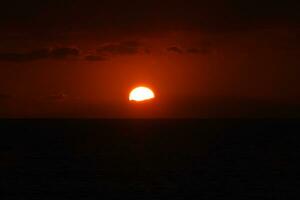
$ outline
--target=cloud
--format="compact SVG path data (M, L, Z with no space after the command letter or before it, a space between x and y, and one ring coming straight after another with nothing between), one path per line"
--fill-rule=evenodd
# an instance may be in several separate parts
M47 59L63 59L71 57L77 57L80 55L80 51L75 48L64 47L60 48L55 48L51 49L46 48L42 49L34 50L30 52L25 52L21 53L17 52L0 53L0 61L13 62L27 62L40 60Z
M135 41L126 41L128 42L123 42L111 44L102 45L101 48L94 50L97 52L91 54L82 52L77 48L68 47L50 48L45 48L34 50L27 52L0 52L0 61L5 62L28 62L49 59L56 59L56 60L72 58L80 58L87 61L103 61L107 60L107 56L112 55L131 55L139 53L145 51L144 46L139 43Z
M183 50L181 48L174 46L170 47L169 48L168 46L167 51L170 52L181 54L183 53Z
M49 57L49 52L51 52L47 49L39 49L41 50L36 50L26 53L18 53L14 52L4 53L0 53L0 61L17 62L24 62L37 60L44 59Z
M103 61L107 60L111 56L134 55L140 53L150 53L150 49L149 51L145 46L140 43L136 41L127 41L123 42L115 43L110 43L102 45L100 48L96 49L96 52L89 54L88 54L83 58L87 61Z
M201 42L200 44L187 48L183 48L176 46L172 46L167 48L167 51L171 53L184 54L188 53L189 54L207 54L211 52L212 50L213 44L212 46L211 42L205 41L206 42Z
M51 58L62 59L69 57L76 57L80 55L80 51L76 48L62 47L64 48L56 48L51 51L49 55L50 55Z
M196 54L206 54L210 53L213 49L213 44L209 41L203 41L197 46L199 47L192 47L187 49L187 53Z
M100 54L104 54L119 55L130 55L139 53L142 46L141 44L135 41L129 41L125 42L111 44L108 44L104 45L96 51Z

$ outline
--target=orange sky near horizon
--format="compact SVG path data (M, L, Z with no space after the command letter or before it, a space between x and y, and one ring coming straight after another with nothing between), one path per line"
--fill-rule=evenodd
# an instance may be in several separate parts
M102 40L90 42L80 39L77 45L65 44L80 49L79 56L62 59L43 59L26 62L13 62L1 61L0 76L0 103L1 107L0 116L35 117L43 116L74 117L86 116L99 117L122 117L131 116L128 112L128 94L131 88L140 85L148 85L155 89L158 97L159 111L151 116L156 117L164 116L173 112L175 116L202 116L201 112L190 110L183 112L172 111L177 103L186 102L197 102L201 104L218 101L220 99L240 99L260 101L283 102L293 103L300 100L298 87L289 87L298 83L296 76L298 68L284 68L287 63L297 63L296 57L287 54L284 45L293 39L283 27L272 30L256 30L251 33L214 35L199 31L178 31L143 36L109 40L105 44ZM98 60L85 60L87 53L105 57ZM168 113L161 111L169 109ZM100 49L97 53L94 49Z

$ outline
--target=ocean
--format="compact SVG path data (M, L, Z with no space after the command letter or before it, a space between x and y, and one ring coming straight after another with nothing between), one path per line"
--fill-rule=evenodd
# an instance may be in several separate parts
M300 121L288 119L284 120L266 119L183 119L91 119L15 119L13 120L0 120L0 186L2 199L121 199L229 199L233 198L244 199L294 199L300 182L299 168L300 148L299 143Z

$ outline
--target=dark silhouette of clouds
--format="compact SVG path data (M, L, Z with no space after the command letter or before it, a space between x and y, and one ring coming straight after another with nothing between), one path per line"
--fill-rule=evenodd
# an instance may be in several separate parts
M189 53L196 54L208 54L212 52L213 50L214 45L213 44L211 41L203 41L196 47L192 47L187 49L188 54Z
M209 47L205 47L201 46L203 47L195 47L189 48L185 51L188 53L193 54L208 54L213 50Z
M57 48L53 49L50 53L50 57L54 58L61 59L69 57L76 57L80 55L80 51L76 48L72 48L64 47L62 48Z
M20 52L8 52L0 53L0 61L13 62L26 62L39 60L48 59L63 59L71 57L77 57L80 55L80 51L76 48L62 47L63 48L59 48L47 49L47 48L35 50L28 52L18 53Z
M201 44L196 45L193 47L186 48L182 48L177 46L172 46L167 48L167 51L171 53L184 54L209 54L213 50L213 46L211 42L206 41L204 42L199 43Z
M183 53L183 50L181 48L174 46L170 47L169 48L168 46L167 51L170 52L181 54Z
M47 49L39 49L41 50L36 50L26 53L11 52L5 53L0 53L0 61L17 62L24 62L38 60L48 58L49 56L50 51Z

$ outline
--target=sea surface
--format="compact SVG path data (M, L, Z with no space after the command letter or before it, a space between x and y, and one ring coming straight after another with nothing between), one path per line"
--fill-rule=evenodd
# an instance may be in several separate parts
M33 119L27 120L0 120L0 199L38 199L42 200L79 199L157 199L250 199L294 199L300 184L299 166L300 150L299 142L300 126L300 120L274 120L270 119L250 120L229 119L207 120L200 119L170 120L132 120L83 120L77 119L37 120Z

